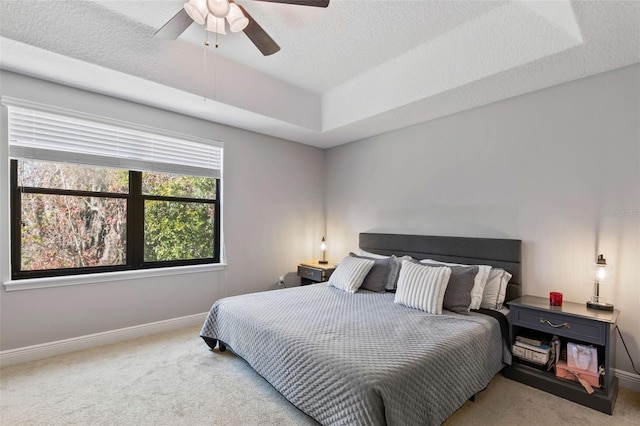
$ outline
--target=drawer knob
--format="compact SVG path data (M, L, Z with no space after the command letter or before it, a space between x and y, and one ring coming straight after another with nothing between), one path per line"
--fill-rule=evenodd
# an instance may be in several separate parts
M571 324L567 322L559 324L555 324L549 321L542 318L540 318L540 323L546 324L554 328L557 328L564 327L568 329L571 329Z
M306 275L308 276L312 276L313 274L313 272L309 271L305 271Z

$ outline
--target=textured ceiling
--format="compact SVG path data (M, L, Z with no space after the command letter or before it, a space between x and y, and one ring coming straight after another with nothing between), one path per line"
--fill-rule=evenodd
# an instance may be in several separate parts
M283 49L264 58L243 33L229 33L217 37L210 35L210 47L204 47L205 31L195 23L176 41L165 41L152 35L182 7L183 1L131 1L1 0L0 5L0 67L6 69L320 147L330 147L601 72L640 62L640 1L531 1L331 0L328 9L243 0L238 0Z

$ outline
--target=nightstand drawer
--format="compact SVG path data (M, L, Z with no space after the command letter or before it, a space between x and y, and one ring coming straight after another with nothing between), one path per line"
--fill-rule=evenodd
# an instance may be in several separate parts
M544 332L599 345L605 345L607 328L608 324L600 321L596 321L572 316L521 308L515 305L511 310L513 325L520 326Z
M298 274L300 277L308 279L313 281L320 282L325 281L325 277L324 270L301 265L298 265Z

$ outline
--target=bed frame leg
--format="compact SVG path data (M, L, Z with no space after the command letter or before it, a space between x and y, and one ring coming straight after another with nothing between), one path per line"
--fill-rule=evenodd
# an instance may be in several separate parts
M470 397L468 401L475 402L476 396L481 392L487 389L488 385L487 386L475 394Z
M225 352L227 348L225 344L221 341L216 339L205 336L201 336L202 338L209 347L211 351L215 351L214 350L217 344L219 351L220 352Z
M217 339L215 339L205 336L201 336L202 338L210 349L212 352L215 348L217 343Z

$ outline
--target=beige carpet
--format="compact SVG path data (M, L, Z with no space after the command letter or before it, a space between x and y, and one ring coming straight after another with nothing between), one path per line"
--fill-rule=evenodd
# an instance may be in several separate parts
M4 368L0 371L0 424L4 426L15 425L225 425L303 425L316 423L289 403L243 361L230 353L212 354L198 336L199 328L188 328L113 345ZM486 390L478 396L475 403L468 402L447 421L446 425L552 425L565 424L588 425L640 425L640 395L622 388L612 417L506 379L498 375Z

